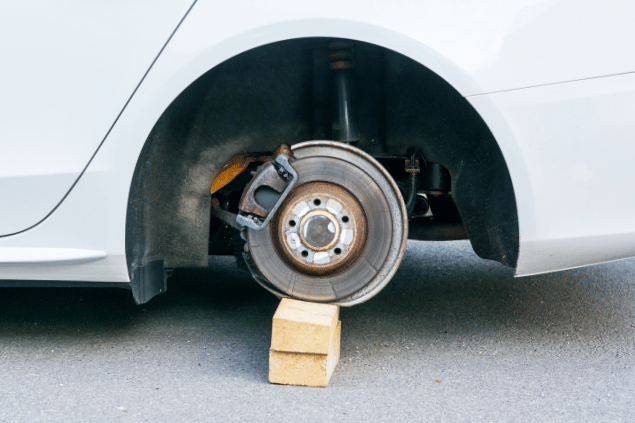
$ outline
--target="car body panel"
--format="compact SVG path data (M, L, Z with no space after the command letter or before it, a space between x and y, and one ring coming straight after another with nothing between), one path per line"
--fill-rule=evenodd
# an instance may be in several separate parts
M74 188L53 214L34 228L14 236L0 238L0 247L43 248L69 248L106 252L106 257L83 263L25 267L7 264L0 266L0 278L121 282L129 280L125 254L125 228L129 189L139 154L152 128L168 105L193 81L222 62L242 52L277 41L303 37L349 38L383 46L409 57L436 72L470 101L496 136L510 171L519 209L521 253L519 275L608 261L635 254L629 248L631 223L624 222L629 211L632 216L635 206L620 193L635 186L635 175L622 169L620 183L606 186L607 180L599 170L610 164L615 151L593 150L604 157L596 164L587 157L596 145L604 143L603 131L611 127L613 148L635 136L634 126L625 123L621 112L614 123L613 116L592 103L598 101L611 109L633 110L632 75L606 77L635 71L635 56L625 53L635 35L635 27L623 22L635 7L627 1L609 1L599 6L591 0L435 1L389 3L376 1L360 4L330 1L312 4L283 1L265 2L238 1L221 5L208 0L198 1L162 52ZM594 215L580 210L593 191L602 186L612 201L594 203ZM623 240L621 249L599 254L591 247L604 245L598 237L614 235ZM560 201L542 190L550 184L546 176L563 178L554 183L564 196ZM553 107L542 130L532 127L545 106ZM557 251L557 258L545 259L543 251L566 244L571 249ZM612 216L615 220L588 231L600 215ZM595 132L582 131L578 119L588 119L587 126L596 123ZM574 153L571 159L559 157L544 158L542 154L563 154ZM576 98L585 105L574 113L569 110ZM571 211L576 221L563 222L558 217ZM627 84L621 96L615 93L616 86ZM617 205L626 211L620 214L610 210ZM541 227L551 214L555 219ZM623 156L615 163L624 164Z
M107 2L91 0L81 2L26 0L17 2L3 2L0 6L0 48L0 139L3 143L0 158L0 197L5 204L0 210L0 236L22 231L38 223L59 203L75 182L102 141L143 76L191 4L193 0L174 0L122 2Z
M60 264L86 262L100 259L106 257L106 253L102 251L86 250L67 248L10 248L4 247L0 249L0 256L3 260L2 265L25 265L46 264L54 262Z
M516 192L531 194L517 196L521 240L517 274L525 275L563 269L635 256L635 172L631 171L635 148L635 73L470 97L468 99L486 120L505 154L505 142L512 141L519 149L520 157L515 157L526 165L529 178L512 178ZM514 169L514 162L507 158L509 167Z

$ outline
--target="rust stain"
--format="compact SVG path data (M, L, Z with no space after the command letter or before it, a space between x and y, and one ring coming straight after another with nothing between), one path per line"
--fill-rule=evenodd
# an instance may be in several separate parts
M212 209L217 212L217 211L221 211L220 203L218 199L214 197L212 197L212 201L211 206L212 204Z
M337 51L329 54L329 58L332 60L341 59L351 59L353 54L349 51Z
M330 69L333 70L351 69L353 66L351 61L336 61L330 63Z
M289 145L285 144L280 144L274 151L274 153L271 159L275 158L277 155L283 153L292 158L293 154L293 153Z
M273 245L277 255L291 267L302 273L314 276L331 276L341 273L355 264L363 252L366 245L368 229L367 218L361 205L348 191L334 184L322 182L310 182L295 188L284 201L277 214L272 221L272 230L278 236L273 236ZM330 262L326 264L320 264L310 263L298 256L296 252L287 242L287 232L290 228L290 222L295 216L294 208L301 202L311 203L316 197L326 204L330 198L344 205L348 212L347 217L350 227L354 234L353 239L347 250L338 255L332 256ZM301 225L300 221L294 224Z
M415 160L413 165L415 166L411 165L411 160L406 159L405 162L405 172L408 173L420 173L419 160Z

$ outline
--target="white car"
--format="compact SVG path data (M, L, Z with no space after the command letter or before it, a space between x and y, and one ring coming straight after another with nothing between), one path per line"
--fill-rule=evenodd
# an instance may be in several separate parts
M562 270L635 256L635 59L633 52L635 3L627 0L430 0L294 2L289 0L214 2L209 0L65 1L22 0L0 5L0 286L119 286L130 289L139 304L164 291L170 269L207 266L210 254L235 254L259 283L277 295L353 306L370 298L386 285L399 266L407 238L430 240L469 239L477 255L513 267L518 276Z

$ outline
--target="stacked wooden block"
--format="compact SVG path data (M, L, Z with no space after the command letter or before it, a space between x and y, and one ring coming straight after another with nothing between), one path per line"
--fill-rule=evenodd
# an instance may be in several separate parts
M313 303L283 298L273 318L272 339L270 352L269 371L269 379L271 383L295 385L316 386L327 386L339 359L340 347L341 322L339 320L339 307L334 305Z

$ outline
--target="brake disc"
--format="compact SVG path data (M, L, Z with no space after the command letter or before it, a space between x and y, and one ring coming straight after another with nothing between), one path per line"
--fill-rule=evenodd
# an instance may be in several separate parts
M364 152L347 144L329 141L310 141L294 145L292 165L298 176L296 184L284 199L268 224L261 230L246 229L248 246L245 258L255 277L265 287L279 296L289 296L306 300L333 303L348 306L366 301L382 289L394 275L402 258L407 238L407 215L403 199L393 179L376 160Z

